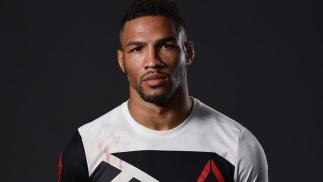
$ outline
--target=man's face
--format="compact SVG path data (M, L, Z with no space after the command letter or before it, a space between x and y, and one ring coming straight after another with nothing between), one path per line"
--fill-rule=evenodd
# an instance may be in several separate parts
M186 66L191 63L191 59L186 56L187 47L185 42L186 40L186 36L183 30L178 32L174 23L164 16L145 16L126 22L126 23L120 37L122 49L118 51L118 58L119 64L122 70L126 75L129 81L130 89L130 94L136 94L146 101L155 104L164 104L168 102L179 88L184 85L182 81L186 81Z

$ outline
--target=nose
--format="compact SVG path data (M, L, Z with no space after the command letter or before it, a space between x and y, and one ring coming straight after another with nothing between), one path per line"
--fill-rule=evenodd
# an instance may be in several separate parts
M162 60L160 59L159 52L157 49L152 46L153 47L148 48L145 58L145 66L144 64L145 69L158 69L163 68L164 64Z

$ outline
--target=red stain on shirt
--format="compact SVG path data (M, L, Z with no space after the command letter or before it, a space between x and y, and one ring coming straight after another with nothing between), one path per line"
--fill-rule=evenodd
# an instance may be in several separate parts
M63 158L63 153L60 153L58 164L57 173L57 182L60 182L61 180L62 170L63 166L62 162Z

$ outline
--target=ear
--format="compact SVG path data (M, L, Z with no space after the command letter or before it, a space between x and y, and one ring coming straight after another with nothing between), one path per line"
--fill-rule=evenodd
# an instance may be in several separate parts
M187 40L185 43L186 59L186 64L188 65L192 64L193 60L194 60L195 52L193 42L191 40Z
M118 61L119 66L123 73L125 73L124 66L123 58L124 54L122 50L118 49L117 55Z

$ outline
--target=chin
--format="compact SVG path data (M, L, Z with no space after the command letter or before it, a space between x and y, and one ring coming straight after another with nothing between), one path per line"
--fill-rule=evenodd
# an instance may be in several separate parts
M162 94L149 94L139 93L142 99L146 101L147 102L159 105L164 105L168 103L171 99L173 95L169 92Z
M148 87L141 85L136 89L139 94L144 101L155 104L160 105L164 105L168 103L170 101L174 94L173 90L170 84L166 84L166 85L159 87L154 88Z

